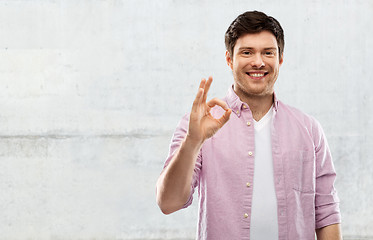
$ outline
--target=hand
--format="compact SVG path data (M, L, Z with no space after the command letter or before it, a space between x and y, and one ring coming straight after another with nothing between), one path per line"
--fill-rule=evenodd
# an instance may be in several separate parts
M212 77L209 77L208 80L202 79L195 99L193 103L192 110L190 116L189 129L187 137L201 144L207 139L213 136L229 119L231 113L231 109L229 109L227 104L223 101L219 99L215 98L206 103L207 95L212 82ZM211 115L210 110L216 105L221 107L226 111L220 119L216 119Z

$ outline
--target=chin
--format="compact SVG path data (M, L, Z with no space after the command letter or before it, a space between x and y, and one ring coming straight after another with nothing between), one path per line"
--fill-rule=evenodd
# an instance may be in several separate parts
M270 95L274 94L273 93L273 91L271 92L264 89L248 89L250 90L246 91L248 95L259 96L257 97L262 97Z

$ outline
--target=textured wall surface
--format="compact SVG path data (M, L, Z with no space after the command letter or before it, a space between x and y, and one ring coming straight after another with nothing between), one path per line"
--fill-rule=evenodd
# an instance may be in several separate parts
M109 1L5 0L0 3L0 239L192 239L195 235L197 216L196 202L189 208L168 216L162 215L155 202L155 183L167 155L169 142L176 124L184 113L189 112L200 78L212 75L215 79L209 96L222 97L232 82L232 75L225 63L224 32L237 15L247 10L261 10L279 19L285 31L285 61L281 69L276 91L280 99L316 117L323 126L333 153L338 177L337 182L343 218L343 232L347 239L369 238L373 236L372 176L373 162L371 152L373 148L373 97L371 93L373 85L373 2L348 0L326 1L199 1L193 0L179 1L113 0Z

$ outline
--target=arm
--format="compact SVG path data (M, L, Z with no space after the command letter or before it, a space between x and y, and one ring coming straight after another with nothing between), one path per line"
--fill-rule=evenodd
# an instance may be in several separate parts
M317 239L320 240L342 240L340 224L333 224L316 230Z
M317 121L314 130L315 142L316 168L315 215L315 225L317 238L322 240L329 239L333 240L336 239L341 239L341 228L340 226L341 218L339 206L339 200L337 192L334 186L336 175L332 158L327 141L321 126Z
M163 213L169 214L182 208L187 201L190 194L194 167L199 152L204 141L214 135L228 120L231 112L226 103L218 99L213 99L206 103L207 95L210 86L212 82L212 78L210 76L207 81L203 78L200 84L199 89L193 104L190 116L188 132L179 149L168 165L161 174L157 182L157 202ZM211 108L216 105L218 105L226 111L224 115L219 119L214 119L210 113Z

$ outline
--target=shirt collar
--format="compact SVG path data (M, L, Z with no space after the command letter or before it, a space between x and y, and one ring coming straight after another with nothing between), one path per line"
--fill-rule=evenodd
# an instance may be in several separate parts
M234 91L233 88L233 84L229 89L227 95L227 103L234 113L239 117L240 117L241 113L241 111L245 109L249 109L249 107L247 103L242 102ZM278 109L278 100L275 92L274 94L274 101L273 108L277 113Z

